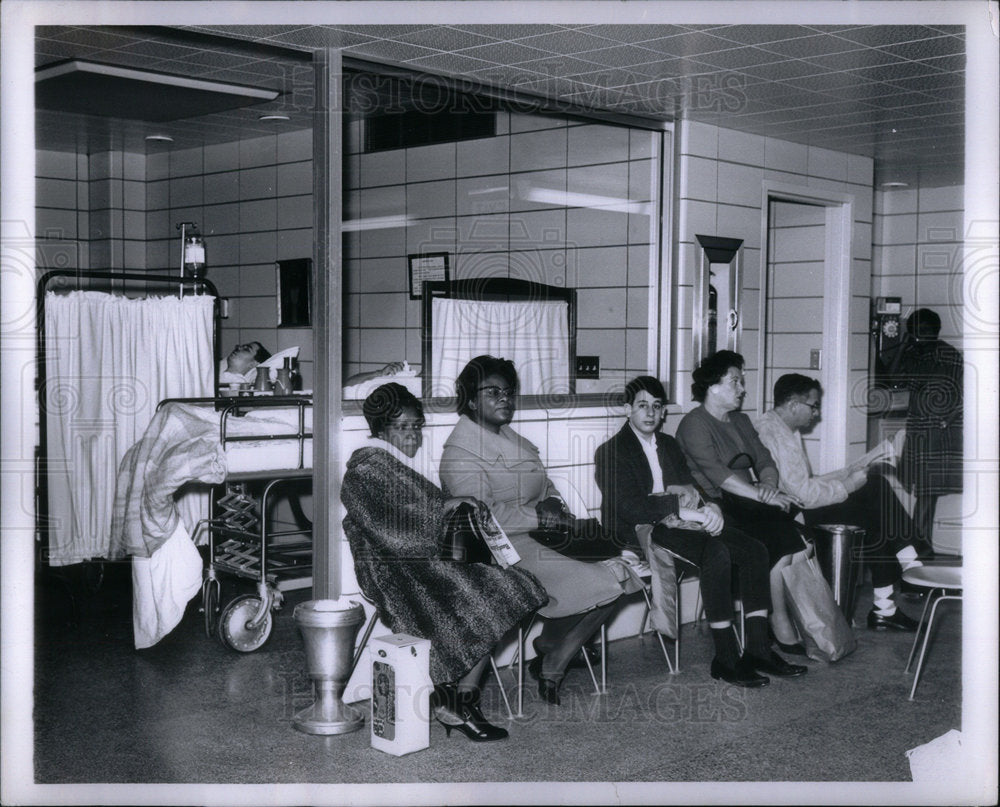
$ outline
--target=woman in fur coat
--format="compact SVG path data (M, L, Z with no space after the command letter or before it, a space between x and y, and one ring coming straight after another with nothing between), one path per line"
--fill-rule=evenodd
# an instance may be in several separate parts
M523 570L482 563L464 563L440 559L440 542L448 515L463 501L482 508L482 503L469 497L449 497L420 471L413 459L422 443L423 412L420 402L404 386L390 382L371 392L362 407L372 435L372 444L356 450L348 462L341 493L347 512L343 524L353 555L357 579L365 596L375 604L381 621L391 630L431 640L430 670L435 689L432 699L436 717L449 734L454 727L476 742L507 738L507 730L488 724L479 707L479 682L495 645L510 629L547 602L547 594L535 577Z

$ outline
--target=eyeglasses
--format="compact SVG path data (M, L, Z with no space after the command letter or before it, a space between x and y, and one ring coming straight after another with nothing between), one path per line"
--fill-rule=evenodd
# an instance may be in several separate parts
M818 403L809 403L805 401L798 401L795 402L804 405L810 408L814 414L819 414L821 411L821 405Z
M516 396L516 388L503 388L496 386L485 386L478 388L477 391L485 394L488 398L496 400L503 398L510 399Z
M387 430L402 432L411 432L415 433L421 431L425 424L424 421L398 421L387 423L384 428Z

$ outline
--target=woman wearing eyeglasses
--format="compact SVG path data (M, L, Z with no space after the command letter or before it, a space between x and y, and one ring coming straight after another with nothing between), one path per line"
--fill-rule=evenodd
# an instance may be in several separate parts
M349 459L340 494L348 512L343 524L352 552L360 589L376 606L380 620L394 633L405 633L431 640L430 673L435 686L433 712L449 736L453 727L476 742L505 739L508 731L487 722L479 706L480 680L496 643L513 627L547 601L547 595L538 580L522 570L481 563L461 563L439 558L440 544L447 516L461 503L483 506L469 497L447 497L413 459L422 445L423 413L421 403L401 384L389 383L376 388L363 402L363 412L371 430L372 444L356 450Z
M530 536L529 531L557 528L569 513L546 473L537 448L510 428L516 405L518 378L512 361L491 356L478 356L469 362L456 379L459 420L445 444L439 469L443 487L453 495L471 496L486 503L522 559L515 566L527 570L540 580L549 595L549 603L538 612L545 618L541 635L533 642L537 655L530 668L539 683L539 693L548 703L559 704L559 688L570 661L613 612L615 602L624 592L614 572L607 565L577 561L542 545Z
M794 501L778 489L778 472L773 458L761 442L748 416L739 411L746 392L743 373L744 357L732 351L723 350L710 355L693 371L692 398L701 404L682 418L676 434L696 482L706 497L719 503L726 522L763 543L768 550L772 607L770 623L779 647L787 652L804 654L786 610L781 570L792 561L794 555L805 551L804 542L789 509ZM792 673L760 669L773 675L790 677Z

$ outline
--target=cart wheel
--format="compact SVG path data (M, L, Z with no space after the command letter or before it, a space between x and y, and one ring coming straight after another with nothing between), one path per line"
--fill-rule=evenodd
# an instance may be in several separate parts
M235 598L223 609L219 619L219 638L223 645L238 652L249 653L259 648L268 640L272 627L272 618L269 610L260 624L255 630L247 626L257 612L261 601L257 595L247 594Z
M219 593L218 582L209 580L205 584L202 597L202 605L204 613L204 626L206 637L210 638L214 635L216 622L219 611Z

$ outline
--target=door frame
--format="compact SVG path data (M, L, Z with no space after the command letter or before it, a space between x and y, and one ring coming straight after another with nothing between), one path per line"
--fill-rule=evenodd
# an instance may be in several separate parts
M854 195L822 190L814 190L765 180L762 189L762 251L760 309L761 337L758 341L757 361L761 381L758 385L756 406L759 413L764 411L767 346L770 246L770 201L803 203L822 206L825 210L824 289L823 330L821 346L822 354L820 381L823 388L824 414L817 431L820 444L820 462L815 472L824 473L844 467L847 463L848 441L847 425L850 402L850 307L853 271L852 255Z

